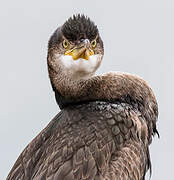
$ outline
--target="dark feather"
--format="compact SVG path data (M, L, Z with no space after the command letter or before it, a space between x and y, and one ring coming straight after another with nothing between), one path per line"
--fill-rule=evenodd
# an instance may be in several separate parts
M76 41L82 39L87 39L92 40L96 37L98 33L98 29L94 22L89 19L91 18L89 18L84 15L83 15L77 14L79 15L73 15L73 17L70 17L63 25L61 29L63 34L68 40L72 41Z
M143 126L139 127L137 120L140 121L138 114L131 105L119 102L115 103L101 102L90 102L83 104L75 105L64 108L49 124L24 150L19 157L7 178L7 180L15 180L20 179L31 180L29 179L38 180L46 179L55 180L59 179L64 180L92 180L96 179L100 180L104 179L109 180L117 178L118 180L133 179L143 180L147 169L150 168L150 159L148 147L147 138L141 137L142 128L148 126L147 121L141 116Z

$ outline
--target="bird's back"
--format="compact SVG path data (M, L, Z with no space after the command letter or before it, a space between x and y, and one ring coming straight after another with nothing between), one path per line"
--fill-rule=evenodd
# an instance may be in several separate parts
M17 160L6 180L32 180L45 180L91 180L95 179L108 180L114 179L123 180L143 180L146 172L150 165L150 160L148 148L149 144L148 137L154 134L146 127L154 125L153 123L149 124L137 109L128 104L119 102L112 103L106 102L90 102L82 104L74 105L64 108L32 142L26 147Z

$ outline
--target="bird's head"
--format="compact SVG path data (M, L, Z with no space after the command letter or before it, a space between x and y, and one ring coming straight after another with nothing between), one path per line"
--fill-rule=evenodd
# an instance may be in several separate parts
M83 15L77 15L71 17L60 27L54 32L49 41L48 50L48 60L48 64L51 64L59 71L61 68L61 72L66 76L68 76L74 80L86 79L92 76L95 72L101 63L104 52L103 43L100 37L97 26L87 17Z

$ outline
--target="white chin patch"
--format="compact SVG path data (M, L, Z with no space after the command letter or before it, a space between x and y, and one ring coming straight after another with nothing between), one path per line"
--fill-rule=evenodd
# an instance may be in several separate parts
M62 55L60 58L61 62L65 69L66 71L67 69L69 73L76 78L85 78L85 77L82 76L86 76L86 78L91 75L91 74L95 73L95 72L99 66L101 61L101 57L100 59L99 55L94 55L90 56L88 60L82 59L82 58L75 60L73 60L72 56L68 55Z

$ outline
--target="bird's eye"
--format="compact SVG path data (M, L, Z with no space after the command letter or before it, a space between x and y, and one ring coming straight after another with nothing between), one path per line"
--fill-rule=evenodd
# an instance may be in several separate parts
M95 48L97 43L96 40L93 40L91 43L92 48Z
M70 43L66 40L63 41L63 46L65 49L68 48L69 44Z

